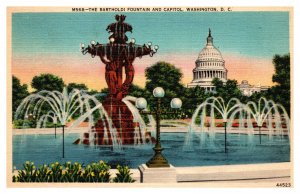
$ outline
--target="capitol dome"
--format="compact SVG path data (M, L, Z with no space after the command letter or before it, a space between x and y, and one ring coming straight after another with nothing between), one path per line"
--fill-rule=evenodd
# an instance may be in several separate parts
M224 61L220 51L215 47L212 45L208 46L207 46L203 48L199 54L198 59L196 60L201 61L222 61L220 62Z
M199 86L203 88L207 91L214 91L215 89L213 85L212 84L212 80L215 78L219 78L221 81L226 82L227 80L227 70L225 67L225 62L220 51L213 45L213 38L211 34L211 30L209 28L209 33L207 39L207 43L205 47L201 50L195 63L197 65L196 66L193 70L193 80L189 85L188 83L188 87L194 87Z

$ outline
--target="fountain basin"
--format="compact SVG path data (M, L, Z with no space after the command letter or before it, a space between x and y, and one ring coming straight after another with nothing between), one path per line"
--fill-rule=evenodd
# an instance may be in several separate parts
M196 134L192 141L192 149L184 150L185 133L162 133L161 138L165 156L172 165L176 167L226 165L239 164L250 164L267 163L286 162L290 162L290 146L288 136L274 136L271 141L267 135L262 135L262 144L259 146L259 138L254 135L252 143L249 143L247 135L239 134L228 134L228 154L223 153L224 135L220 133L215 134L215 142L214 146L207 144L200 146L199 139ZM122 150L117 151L113 151L111 146L97 145L93 146L79 145L72 144L74 140L81 137L80 133L65 134L65 158L62 158L62 136L58 132L56 140L53 134L33 134L13 135L13 164L17 169L21 169L24 162L28 160L34 161L37 166L58 161L62 163L68 161L86 163L90 163L94 161L104 160L113 167L117 165L127 165L132 168L136 168L150 159L153 155L152 144L138 145L123 145Z

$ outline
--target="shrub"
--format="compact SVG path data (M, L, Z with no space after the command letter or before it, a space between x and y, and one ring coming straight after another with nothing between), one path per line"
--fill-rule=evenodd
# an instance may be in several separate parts
M15 120L13 122L13 128L17 129L21 129L23 125L24 121L25 120L19 119Z
M63 166L58 162L56 162L50 165L50 174L48 176L48 182L63 182L64 178L63 173Z
M73 164L69 161L64 164L65 170L63 173L64 177L64 182L79 182L81 181L81 177L83 172L82 171L82 165L76 162Z
M36 170L38 170L37 175L36 182L49 182L49 176L51 172L51 169L47 166L49 165L45 165L45 164L41 166L40 167L40 168Z
M35 128L36 126L36 121L32 120L28 120L16 119L17 120L13 120L13 128L17 129L28 128Z
M26 162L27 163L23 164L24 170L20 171L18 171L18 176L13 176L13 182L36 182L37 177L38 173L38 171L34 169L37 167L35 167L33 162L26 161Z
M132 183L136 181L131 177L132 173L130 173L130 168L129 170L128 166L124 166L122 167L118 165L117 167L118 171L118 173L116 173L116 176L113 180L113 182L119 183L123 182L121 183Z
M83 165L76 162L73 165L71 162L67 162L63 165L58 162L53 163L49 165L49 166L45 164L36 169L33 162L27 161L24 165L23 163L24 170L19 170L17 176L14 175L12 179L14 183L15 182L110 182L111 180L110 176L111 176L109 172L110 168L105 162L101 161L97 163L93 163L90 165L88 165L84 168L82 167Z
M110 182L110 176L111 176L109 172L110 168L105 162L101 161L98 163L92 163L91 165L87 165L83 174L82 175L82 181L80 182Z

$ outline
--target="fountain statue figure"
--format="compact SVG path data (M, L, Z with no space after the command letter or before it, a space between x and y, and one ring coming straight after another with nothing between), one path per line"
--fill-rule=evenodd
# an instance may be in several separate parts
M132 26L124 22L126 17L123 15L115 15L116 22L109 25L106 30L111 34L109 37L109 43L103 43L103 44L93 41L86 47L81 43L81 51L84 55L88 53L93 57L98 56L105 65L105 78L108 86L109 94L103 103L103 105L109 116L112 121L113 125L117 130L117 135L121 140L121 144L135 144L136 129L140 125L136 122L134 122L133 114L122 99L127 96L134 77L134 71L133 62L138 57L140 58L146 55L150 55L151 57L158 51L158 46L153 47L151 41L148 44L140 45L135 44L135 38L128 42L127 32L132 32ZM106 121L99 120L95 126L94 133L93 135L100 140L95 144L111 144L111 141L105 143L102 141L104 132L103 128ZM85 134L86 138L85 144L89 144L88 138L90 138L89 134ZM123 68L125 71L125 78L123 82ZM143 138L138 141L142 142Z

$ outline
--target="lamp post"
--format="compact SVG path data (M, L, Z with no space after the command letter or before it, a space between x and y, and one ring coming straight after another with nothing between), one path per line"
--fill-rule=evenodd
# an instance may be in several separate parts
M55 130L55 140L56 138L56 133L57 121L57 117L55 115L53 119Z
M224 124L225 136L224 134L225 138L225 142L224 145L225 153L227 153L227 127L226 129L227 125L227 121L226 120L223 122Z
M58 124L54 123L55 131L55 140L56 138L56 125Z
M155 153L154 155L146 164L149 168L166 167L170 167L170 165L167 160L162 154L162 152L164 148L161 147L160 134L160 118L162 114L173 114L177 112L169 112L162 110L161 105L161 98L164 97L165 93L163 88L159 87L158 87L153 90L153 96L157 98L157 102L156 109L153 111L144 111L144 110L147 106L147 101L143 98L138 98L136 102L136 107L141 110L140 113L143 114L154 114L156 118L156 143L154 148L153 149ZM171 102L171 108L175 108L176 109L181 108L182 105L182 101L178 98L174 98Z
M260 125L258 126L259 130L259 137L260 145L262 141L261 140L261 127L263 126Z
M210 120L208 118L207 121L207 128L209 132L210 123Z
M63 159L65 154L64 141L64 129L65 125L62 125L62 157Z

